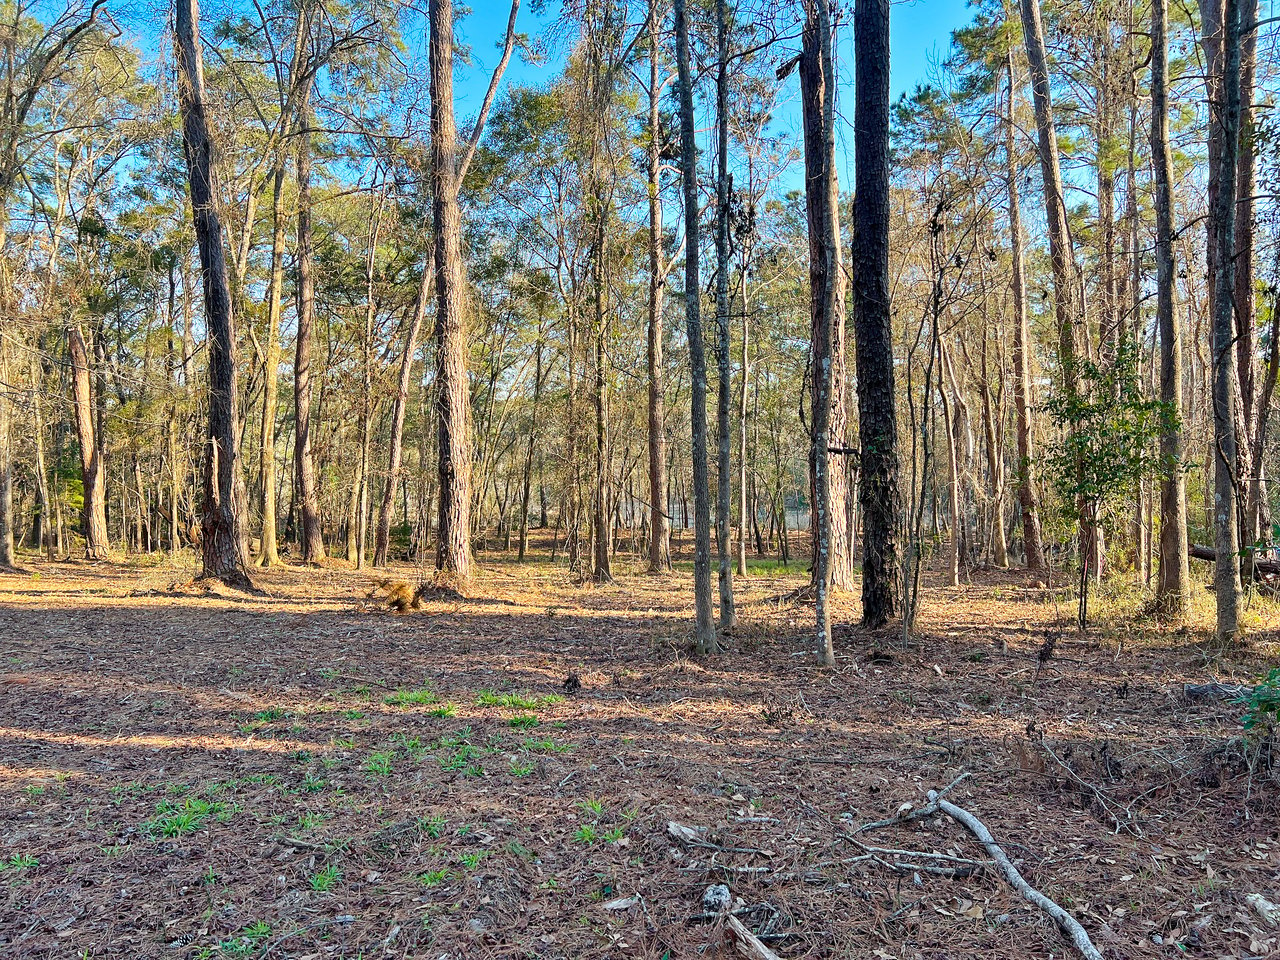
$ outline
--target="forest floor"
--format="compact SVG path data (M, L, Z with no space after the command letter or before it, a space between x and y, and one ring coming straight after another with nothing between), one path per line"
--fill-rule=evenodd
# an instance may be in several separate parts
M1206 648L1208 593L1193 627L1164 632L1105 597L1087 637L1074 631L1072 602L1013 572L978 572L959 590L928 584L914 641L839 628L837 669L820 669L805 652L813 608L788 598L805 577L768 568L738 584L740 626L726 655L691 658L689 576L622 575L612 586L576 585L549 563L518 564L488 555L468 600L437 599L402 616L367 598L374 574L337 567L259 571L260 597L191 587L191 565L25 562L26 572L0 577L0 957L55 958L703 957L736 956L724 919L704 915L703 890L727 882L741 921L783 958L1019 958L1073 955L1051 922L990 870L954 879L867 858L851 834L969 773L948 797L981 818L1027 879L1078 917L1106 957L1265 956L1280 949L1280 931L1248 903L1254 893L1280 903L1280 757L1241 733L1239 704L1186 702L1183 682L1250 680L1280 660L1280 606L1253 604L1251 645L1227 655ZM983 860L983 851L958 823L940 815L857 835L862 843ZM856 593L835 604L839 623L857 622ZM1055 655L1042 664L1036 655L1052 635ZM673 837L670 821L696 831Z

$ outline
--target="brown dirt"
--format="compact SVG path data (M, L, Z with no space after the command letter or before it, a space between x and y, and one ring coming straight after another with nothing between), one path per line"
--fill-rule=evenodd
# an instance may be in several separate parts
M688 657L689 579L626 574L605 588L575 586L556 567L487 559L469 600L426 599L423 610L395 616L367 597L376 577L337 568L259 571L262 597L184 587L191 570L162 566L29 563L28 573L0 578L0 956L32 958L733 957L721 924L698 918L706 885L725 881L747 909L740 918L783 957L924 958L1070 956L1070 950L1048 921L990 873L958 879L903 873L864 859L846 834L970 772L950 797L983 819L1029 880L1072 911L1108 957L1266 956L1280 940L1244 900L1254 892L1280 903L1280 792L1266 752L1241 737L1238 705L1184 703L1182 682L1252 678L1278 659L1277 607L1257 608L1252 648L1225 656L1206 653L1200 629L1164 632L1118 615L1122 600L1101 602L1102 623L1083 640L1065 623L1073 609L1011 573L984 573L959 590L928 586L916 641L841 629L837 670L820 670L802 650L813 609L786 600L800 576L754 577L740 585L742 624L726 656ZM982 856L959 825L941 817L860 836L872 845ZM706 846L686 846L668 837L668 820L705 830ZM484 690L545 699L530 707L485 703ZM1041 667L1036 652L1054 634L1057 655ZM842 622L857 618L853 596L837 604Z

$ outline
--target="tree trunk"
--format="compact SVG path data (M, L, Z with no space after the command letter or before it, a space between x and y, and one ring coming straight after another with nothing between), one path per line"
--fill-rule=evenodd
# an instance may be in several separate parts
M1240 21L1242 0L1225 0L1222 31L1220 102L1210 102L1210 138L1219 141L1217 191L1211 211L1216 257L1213 275L1213 325L1212 329L1214 440L1214 511L1216 559L1214 583L1217 600L1217 639L1220 644L1234 643L1238 635L1241 598L1237 504L1238 438L1235 412L1238 399L1237 369L1232 344L1235 337L1235 273L1234 264L1238 143L1240 118Z
M695 648L699 654L719 652L713 616L710 569L711 542L706 402L707 376L700 307L700 238L697 153L687 0L675 0L674 7L680 114L681 164L684 198L685 232L685 306L691 370L691 430L695 525L694 580L696 627Z
M716 160L716 355L718 371L717 394L717 467L716 536L719 591L719 624L722 631L732 630L735 620L732 578L731 530L732 476L730 412L731 380L729 281L729 229L731 180L728 168L728 71L729 67L728 12L725 0L716 0L717 69L716 86L717 117Z
M1241 535L1244 548L1258 542L1263 534L1259 521L1264 498L1263 461L1252 452L1259 446L1255 441L1261 410L1257 404L1258 393L1254 361L1257 348L1256 324L1257 314L1254 290L1254 194L1256 190L1256 134L1253 104L1256 80L1258 0L1242 0L1240 15L1240 118L1234 258L1234 289L1240 420L1241 427L1240 446L1244 526ZM1244 560L1247 568L1252 558L1251 550Z
M899 533L901 508L889 284L889 8L887 0L855 0L855 46L857 101L855 109L855 220L853 258L856 360L859 417L861 500L863 516L863 623L872 629L883 625L899 612Z
M72 366L72 388L77 438L80 450L83 497L82 529L85 537L86 557L91 560L106 560L108 555L108 536L105 511L105 474L100 459L93 413L94 403L87 349L79 327L68 327L68 350Z
M809 229L812 393L811 436L809 455L812 487L813 577L816 612L816 654L823 664L834 665L829 607L833 543L838 538L833 523L835 515L844 513L843 504L834 503L830 449L833 382L833 337L843 303L839 235L837 222L838 192L834 162L834 76L830 0L818 0L807 7L799 65L804 119L806 209Z
M429 0L431 136L430 165L431 169L437 306L434 335L436 359L439 488L437 569L465 582L472 574L472 553L470 540L472 485L472 450L467 372L467 338L465 314L465 276L461 248L461 220L453 94L453 57L454 37L452 0Z
M750 313L748 298L748 261L744 256L739 285L740 295L739 299L742 312L741 327L740 377L738 405L739 443L738 447L739 525L738 539L736 545L736 565L738 575L745 577L747 573L747 544L754 526L754 515L748 489L748 384L750 373L749 357Z
M424 265L423 274L412 312L407 319L403 350L401 357L396 394L394 398L389 443L388 469L378 515L373 563L375 567L387 566L390 534L396 487L398 483L403 453L403 433L412 374L413 362L421 326L425 316L427 302L432 295L433 265L429 262Z
M1031 79L1038 140L1038 150L1043 182L1050 254L1054 286L1054 302L1062 392L1069 402L1078 394L1078 359L1076 341L1076 327L1082 320L1077 300L1079 273L1068 225L1039 0L1021 0L1022 23ZM1082 564L1100 573L1098 538L1093 526L1088 520L1083 504L1078 504L1079 539Z
M218 195L212 142L205 105L203 66L199 37L197 0L177 0L175 24L179 78L179 103L183 121L183 139L189 175L191 205L202 270L210 384L207 444L204 471L202 517L202 578L214 578L242 586L250 585L246 571L248 553L243 522L245 497L237 430L239 401L235 355L235 328L222 230L215 204Z
M649 52L648 202L649 206L649 292L647 341L648 386L648 438L650 521L649 540L649 571L657 572L670 568L670 521L667 498L663 349L663 305L666 271L662 263L663 211L660 195L661 151L661 103L659 69L659 0L649 0L648 16Z
M532 469L538 430L538 418L544 377L543 362L544 344L540 319L539 328L539 336L535 349L535 380L529 432L522 478L518 559L522 561L527 557L528 541L529 517L531 494Z
M1183 363L1181 333L1176 310L1176 273L1174 255L1173 196L1172 192L1173 172L1168 130L1168 0L1152 0L1151 95L1151 152L1154 177L1156 284L1156 308L1161 350L1160 364L1161 400L1168 406L1172 421L1159 439L1162 463L1160 492L1161 524L1156 602L1161 614L1178 620L1186 615L1190 596L1190 575L1187 553L1188 538L1182 426L1182 395Z
M276 497L276 425L280 352L279 328L282 303L284 270L285 218L283 207L283 193L285 174L285 161L282 153L277 159L273 177L272 213L273 228L268 296L268 323L266 353L263 372L264 396L260 435L260 469L261 523L260 548L257 563L265 568L279 563L277 540Z
M311 417L312 399L310 364L314 341L315 295L313 271L314 255L311 210L311 143L310 86L299 107L299 128L297 166L298 198L297 241L297 322L294 389L296 434L294 451L297 488L296 498L299 507L302 558L305 563L314 564L321 562L325 556L312 443Z

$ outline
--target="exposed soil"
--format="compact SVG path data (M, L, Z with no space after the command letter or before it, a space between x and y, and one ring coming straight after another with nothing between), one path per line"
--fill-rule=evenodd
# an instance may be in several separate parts
M372 574L291 568L257 573L262 597L172 585L191 576L180 567L35 563L0 582L0 956L25 958L734 957L722 920L702 916L707 885L728 883L746 925L783 958L1065 957L1072 951L1051 923L990 870L955 879L868 859L848 835L968 773L948 797L983 819L1027 879L1078 917L1107 957L1265 956L1280 948L1280 933L1246 902L1251 893L1280 903L1280 783L1265 742L1242 737L1239 704L1186 702L1182 683L1253 678L1280 659L1279 608L1255 608L1252 647L1226 656L1205 652L1202 633L1116 619L1081 637L1068 623L1074 608L1014 573L983 573L958 591L929 585L914 642L842 628L837 670L821 670L804 651L813 608L787 598L804 576L754 577L739 585L741 623L728 654L695 660L686 653L691 605L688 576L625 575L609 587L576 586L552 565L487 561L467 600L427 596L421 610L397 616L369 594ZM959 824L941 816L857 835L866 844L984 860L984 853ZM856 596L836 604L841 622L857 620ZM693 842L672 838L668 821L696 829ZM1052 636L1053 657L1036 656Z

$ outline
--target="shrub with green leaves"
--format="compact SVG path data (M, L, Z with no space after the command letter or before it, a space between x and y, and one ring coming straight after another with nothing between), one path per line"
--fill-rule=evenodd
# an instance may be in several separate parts
M1246 709L1241 721L1245 730L1265 736L1271 733L1280 719L1280 667L1274 667L1268 673L1241 701Z

